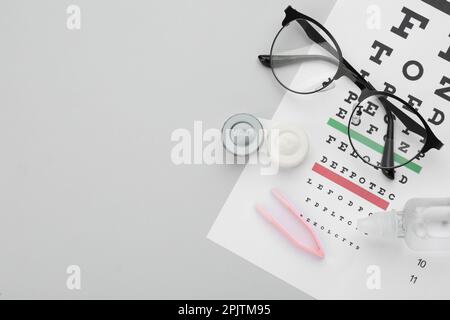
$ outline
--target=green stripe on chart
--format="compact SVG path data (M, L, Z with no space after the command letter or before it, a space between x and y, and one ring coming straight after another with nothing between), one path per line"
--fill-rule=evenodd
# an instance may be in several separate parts
M351 137L357 141L365 145L375 151L381 154L383 153L383 146L374 141L367 137L353 130L350 130ZM348 130L347 126L332 118L330 118L327 123L328 125L345 134L347 134ZM412 171L420 174L422 168L421 166L413 162L409 162L404 166ZM394 155L394 161L398 163L403 163L407 161L407 159L396 153Z

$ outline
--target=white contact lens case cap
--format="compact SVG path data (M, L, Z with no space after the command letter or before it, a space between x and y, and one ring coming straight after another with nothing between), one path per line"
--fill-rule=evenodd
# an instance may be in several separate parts
M298 166L305 158L309 150L309 142L308 137L304 130L299 125L291 123L274 123L268 133L267 142L268 150L271 160L277 163L281 168L290 168Z

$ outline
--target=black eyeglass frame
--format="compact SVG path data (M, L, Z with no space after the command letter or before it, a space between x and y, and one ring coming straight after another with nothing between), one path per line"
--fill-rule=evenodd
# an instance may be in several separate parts
M263 65L270 68L276 79L284 88L297 94L311 94L323 90L333 82L345 76L351 80L361 91L361 93L358 98L358 103L353 109L352 114L360 107L360 103L371 96L382 95L395 99L402 103L404 108L411 112L419 118L422 123L423 127L407 115L401 110L387 100L381 103L386 112L387 118L387 132L381 166L375 166L362 157L357 151L354 146L350 134L350 124L353 116L350 116L347 133L350 143L358 156L362 160L366 163L376 168L381 168L384 175L390 179L395 179L395 168L401 167L414 160L416 157L406 162L396 166L393 165L394 161L393 140L394 140L393 129L393 114L405 125L407 129L421 136L425 139L424 144L418 155L423 155L428 151L433 148L438 150L444 145L435 135L425 120L418 111L401 98L388 92L382 91L378 91L344 58L341 50L337 42L333 36L322 24L310 17L303 14L288 6L285 10L286 15L282 23L282 27L278 32L274 39L271 46L270 55L259 55L258 58ZM289 88L279 80L272 67L273 61L273 49L278 36L286 26L296 20L300 24L310 39L333 55L339 62L338 68L334 77L321 88L317 90L306 93L298 92ZM329 38L333 42L334 48L330 45L316 29L311 24L311 23L320 28Z

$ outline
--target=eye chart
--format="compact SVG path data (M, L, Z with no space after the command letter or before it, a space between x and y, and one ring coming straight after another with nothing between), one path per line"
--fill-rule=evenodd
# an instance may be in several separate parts
M376 299L413 298L450 298L450 253L433 253L412 251L401 239L374 240L356 231L357 220L376 212L395 209L402 210L406 201L414 197L450 197L450 124L447 117L450 104L450 3L444 0L411 0L407 1L371 0L337 1L325 25L338 41L345 58L379 90L387 90L410 102L417 109L444 144L441 150L430 150L426 156L396 170L395 180L389 180L378 170L369 166L356 157L346 135L348 119L360 91L354 84L344 78L337 81L334 89L306 96L286 93L272 120L299 122L308 134L311 145L308 157L298 168L280 171L276 176L262 176L257 165L247 165L207 236L211 240L312 296L319 299L370 298ZM278 187L298 209L320 238L325 252L325 259L319 259L299 250L255 211L255 204L260 203L274 210L280 210L270 193L272 187ZM280 11L280 23L284 15Z

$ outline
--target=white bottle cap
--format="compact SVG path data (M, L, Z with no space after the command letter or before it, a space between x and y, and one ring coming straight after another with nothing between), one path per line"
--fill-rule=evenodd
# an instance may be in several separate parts
M370 236L379 237L397 237L397 231L398 233L397 224L397 215L394 210L391 212L385 212L375 213L367 218L359 219L357 222L357 227L361 232L366 233Z

